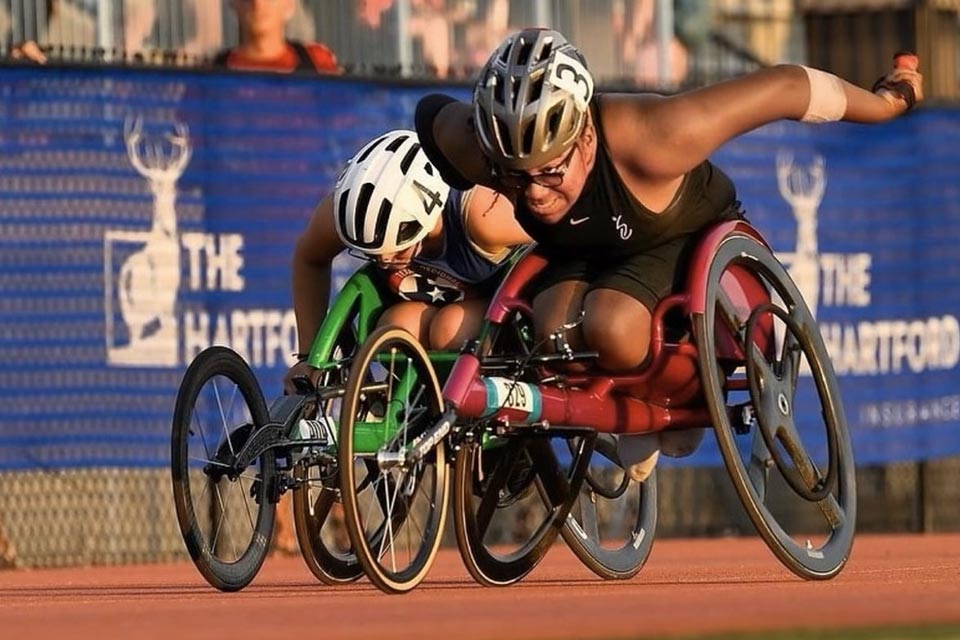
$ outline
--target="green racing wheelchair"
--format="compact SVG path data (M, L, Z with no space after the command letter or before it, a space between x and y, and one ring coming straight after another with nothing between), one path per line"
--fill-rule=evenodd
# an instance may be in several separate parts
M275 524L276 505L284 492L292 491L295 532L305 564L320 582L333 585L355 581L365 570L344 530L342 519L362 509L365 545L400 578L395 585L419 583L403 572L431 565L417 554L435 553L436 547L423 544L443 522L447 506L430 503L432 496L447 496L445 464L423 466L434 475L397 484L381 472L375 457L354 454L379 451L396 433L383 427L397 421L382 419L411 409L377 401L393 393L350 399L350 408L361 407L364 419L351 430L351 467L341 470L338 455L338 424L353 357L371 334L386 303L372 264L352 275L333 302L311 348L308 362L321 372L319 385L300 378L296 394L279 397L268 407L256 377L241 356L226 347L214 346L202 351L187 368L177 396L171 436L171 464L174 501L180 530L191 559L211 586L224 591L239 591L255 578L267 555ZM656 475L639 484L630 480L617 459L615 441L608 436L568 439L563 446L551 446L541 439L519 442L485 434L477 445L472 485L476 500L494 491L493 499L483 500L485 530L490 542L521 563L542 558L543 530L536 524L551 520L542 514L569 508L560 534L585 565L603 579L627 579L637 574L650 554L656 526ZM492 353L504 353L505 363L531 349L532 331L529 315L520 313L493 338ZM457 351L425 353L432 366L430 371L407 367L402 378L438 385L458 357ZM552 489L551 475L578 476L579 496L572 502ZM350 477L352 510L344 514L340 484L342 476ZM484 580L487 584L512 583L533 566L510 571L501 582ZM365 389L377 389L377 368L365 364L363 375L371 377ZM389 592L391 579L375 575L370 579ZM455 458L457 452L436 447L433 455Z

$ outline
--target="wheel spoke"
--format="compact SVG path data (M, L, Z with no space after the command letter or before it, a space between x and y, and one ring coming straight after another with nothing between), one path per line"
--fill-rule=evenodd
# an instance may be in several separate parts
M596 493L588 487L580 491L578 499L580 516L579 521L581 527L588 538L599 542L600 538L599 525L597 516Z
M777 432L777 438L782 444L788 454L804 483L810 490L814 490L824 478L814 462L807 453L801 440L800 435L791 417L785 419L781 424Z
M742 349L744 344L743 331L744 321L740 319L737 308L721 286L717 291L717 295L716 314L733 337L737 340Z
M483 541L499 502L500 494L506 485L511 472L523 450L523 443L519 438L505 445L494 471L486 485L482 498L476 512L476 523L479 534L479 539ZM479 453L476 458L479 472L482 468L482 445L477 445Z
M207 442L205 430L204 429L196 406L195 404L191 413L192 417L196 419L197 430L199 433L201 442L208 460L212 462L213 454L211 454L209 446ZM193 431L191 428L190 432L192 435Z
M847 519L843 509L832 494L828 494L827 497L817 503L818 507L828 523L834 531L838 530L846 524Z
M761 434L756 430L753 431L751 448L750 461L747 470L748 475L761 503L765 503L767 486L769 478L769 469L775 464L769 451ZM762 428L757 425L757 429Z

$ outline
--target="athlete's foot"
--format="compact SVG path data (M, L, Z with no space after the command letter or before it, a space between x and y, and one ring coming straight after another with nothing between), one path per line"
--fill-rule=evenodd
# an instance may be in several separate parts
M659 433L649 434L622 434L617 436L617 453L624 469L633 481L643 482L652 474L659 458L660 450L660 444Z
M704 428L676 431L664 431L659 433L660 439L660 449L663 455L671 457L685 457L694 453L703 440L707 429Z

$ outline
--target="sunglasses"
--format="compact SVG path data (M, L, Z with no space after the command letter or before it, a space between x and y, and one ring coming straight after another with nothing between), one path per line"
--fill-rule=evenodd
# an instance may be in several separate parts
M532 174L520 172L508 172L498 171L495 177L504 188L523 191L532 184L550 188L554 188L562 185L565 175L569 168L573 155L577 148L577 144L573 144L561 163L540 173Z

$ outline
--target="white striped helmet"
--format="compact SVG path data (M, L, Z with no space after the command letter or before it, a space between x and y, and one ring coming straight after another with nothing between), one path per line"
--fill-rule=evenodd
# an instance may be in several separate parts
M387 133L366 144L347 164L335 187L334 208L337 233L348 247L373 255L396 253L418 243L435 227L447 200L449 189L422 149L415 131L396 130Z

